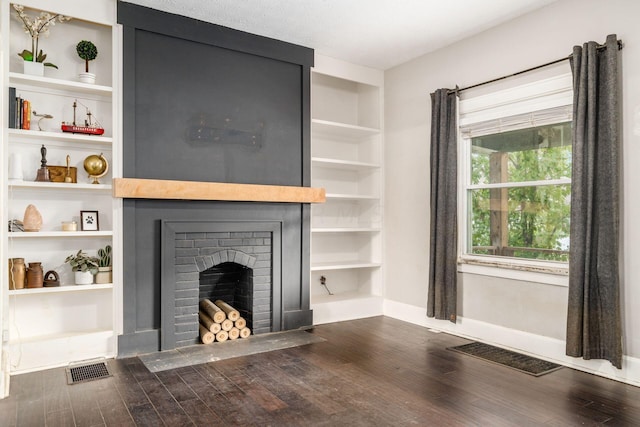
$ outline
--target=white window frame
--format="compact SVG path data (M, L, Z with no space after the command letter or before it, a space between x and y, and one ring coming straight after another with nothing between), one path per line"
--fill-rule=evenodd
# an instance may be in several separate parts
M570 72L561 75L480 96L466 98L458 100L458 210L458 268L460 272L492 276L562 286L568 286L568 263L481 255L467 253L469 234L468 225L469 209L467 191L478 187L470 184L471 138L474 133L463 135L462 129L473 129L473 125L491 123L496 128L496 132L539 125L538 123L517 126L505 121L503 130L501 119L553 108L567 107L570 112L573 101L572 78ZM544 181L545 184L566 184L572 182L570 178ZM536 182L515 182L512 186L521 186L541 184Z

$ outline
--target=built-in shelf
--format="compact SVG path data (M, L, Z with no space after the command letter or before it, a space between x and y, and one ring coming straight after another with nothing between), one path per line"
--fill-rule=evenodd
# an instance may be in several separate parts
M74 18L54 29L45 49L60 69L44 71L47 77L22 74L22 61L8 61L24 48L25 37L21 21L8 17L15 14L10 2L0 2L0 14L3 18L0 54L5 59L2 74L2 91L5 108L2 119L3 155L2 187L0 191L4 229L0 234L0 244L3 296L2 320L4 324L0 377L0 399L9 388L8 375L67 365L75 361L115 356L117 349L117 335L122 316L122 302L118 295L121 284L121 273L114 274L113 284L75 285L70 268L62 265L67 256L81 249L92 255L109 244L113 249L113 264L121 265L120 203L113 198L112 177L121 173L121 82L122 31L117 22L117 0L95 0L88 9L80 0L65 0L61 2L30 0L27 5L34 17L42 11L67 15ZM59 270L61 286L8 290L7 259L25 258L26 264L39 261L46 272ZM99 43L100 55L92 66L100 84L88 84L77 81L77 60L69 56L69 48L75 45L83 34ZM59 167L68 164L76 169L78 183L33 181L42 160L41 145L48 149L44 155L47 165ZM41 232L9 232L6 223L14 219L22 219L28 204L35 204L44 217ZM81 166L86 156L103 153L111 165L109 176L94 185ZM90 113L92 121L105 128L104 136L62 132L60 125L63 120L84 123ZM28 100L31 108L30 129L9 128L18 125L9 111L19 113L19 99ZM78 216L82 210L99 211L100 231L81 231ZM78 231L62 231L62 223L74 219L78 222ZM21 169L25 180L10 180L8 176L20 176Z
M8 187L16 189L44 189L67 190L111 191L113 187L109 184L101 184L79 183L42 182L28 181L19 181L17 182L10 182Z
M312 157L312 164L316 166L334 169L357 170L362 170L375 169L380 168L380 165L378 164L363 162L335 159L316 157Z
M336 262L316 263L312 263L311 267L311 271L321 271L331 270L352 269L377 268L381 267L381 263L365 261L348 261L346 262Z
M71 238L80 237L84 238L89 237L111 237L114 233L110 231L51 231L29 232L9 232L8 234L9 238Z
M378 227L320 227L310 229L314 233L360 233L379 232L382 230Z
M326 323L372 316L382 314L383 274L383 199L384 190L383 175L383 73L370 69L366 70L345 62L316 55L315 68L312 73L311 185L327 188L327 203L313 206L311 213L311 307L314 311L314 324ZM321 285L324 281L335 295L327 295Z
M371 195L363 195L349 194L345 194L327 193L326 195L326 199L328 200L332 199L339 200L377 200L380 198L379 197Z
M350 124L318 119L312 119L312 131L315 133L319 133L342 138L361 138L380 133L380 129L360 126Z
M39 145L44 143L48 146L53 145L64 146L68 143L88 144L103 145L109 148L109 150L114 138L105 136L89 135L77 134L61 132L15 129L8 129L8 133L11 138L20 138L20 144L26 143L28 144Z
M113 283L108 283L106 284L76 285L69 284L56 287L26 288L25 289L9 290L9 296L15 296L33 295L42 294L49 294L69 292L80 292L93 291L113 288Z
M29 75L15 72L9 72L9 82L12 84L23 84L42 88L76 92L77 93L111 96L113 91L112 87L64 80L47 77Z

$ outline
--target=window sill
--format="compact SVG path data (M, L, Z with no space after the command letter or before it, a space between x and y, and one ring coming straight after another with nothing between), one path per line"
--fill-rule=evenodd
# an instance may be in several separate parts
M568 286L568 264L557 264L539 263L521 260L512 262L495 258L473 257L465 257L458 258L458 272L474 274L530 282L566 287Z

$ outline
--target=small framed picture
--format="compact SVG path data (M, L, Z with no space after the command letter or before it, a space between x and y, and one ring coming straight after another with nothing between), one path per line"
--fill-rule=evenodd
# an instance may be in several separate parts
M81 211L80 213L81 231L99 231L99 215L98 211Z

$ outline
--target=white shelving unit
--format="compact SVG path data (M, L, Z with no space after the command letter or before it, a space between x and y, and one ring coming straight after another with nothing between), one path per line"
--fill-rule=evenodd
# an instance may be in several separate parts
M22 144L38 145L46 141L47 146L68 147L76 144L80 147L87 147L93 145L97 147L102 146L110 147L113 143L113 138L104 136L96 137L89 137L78 134L74 134L46 131L38 131L38 132L16 129L8 129L8 135L14 140L20 139Z
M7 393L8 375L65 365L72 362L98 357L116 356L116 338L121 322L121 290L119 217L122 203L112 197L111 178L120 174L120 107L121 31L116 22L116 0L98 0L89 7L82 0L30 0L18 1L32 18L43 10L73 17L51 28L49 37L41 37L40 46L59 69L45 68L45 77L22 74L22 59L15 54L31 46L29 39L8 0L0 0L2 39L0 47L2 55L2 159L0 195L2 202L1 262L0 267L2 305L0 309L3 328L2 392ZM70 266L64 263L65 257L82 249L92 255L108 244L114 248L114 280L111 284L75 285ZM41 261L44 272L55 270L60 277L61 287L9 290L8 258L25 258L25 263ZM9 129L9 87L16 88L16 95L29 100L36 112L54 116L41 122L40 131L37 117L31 117L31 130ZM77 183L34 182L40 164L42 144L47 148L47 165L66 166L66 155L71 157L70 166L77 168ZM62 133L59 122L73 120L73 103L78 100L77 120L82 121L87 107L105 130L102 136ZM84 62L75 54L75 45L81 40L91 40L98 48L98 57L90 63L90 71L98 75L96 84L79 83L77 75L84 70ZM34 204L44 218L39 232L7 232L7 220L23 218L25 209L30 204ZM87 155L103 153L111 166L108 175L100 179L100 184L92 184L82 166ZM80 210L99 211L99 231L61 231L61 222L75 220L80 230ZM23 174L22 180L9 179L9 162L11 157L20 157Z
M24 289L10 290L8 295L27 295L31 296L41 294L72 293L81 292L95 291L114 288L112 283L108 283L106 284L76 285L67 285L49 288L44 287L42 288Z
M53 238L64 238L79 237L84 238L107 237L111 237L114 233L111 231L69 231L71 232L63 231L41 231L39 232L9 232L8 235L10 239L37 239L50 237Z
M311 231L311 305L314 312L314 323L318 324L367 317L382 314L383 276L382 272L383 246L383 72L316 55L315 66L312 72L312 186L326 188L326 203L312 206ZM323 276L332 295L319 283Z

